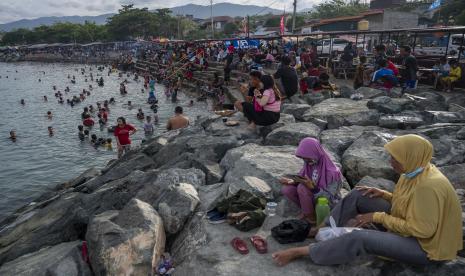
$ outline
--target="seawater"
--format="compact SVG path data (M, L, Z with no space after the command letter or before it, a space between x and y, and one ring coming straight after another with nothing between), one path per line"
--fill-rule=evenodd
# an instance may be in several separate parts
M77 134L83 108L92 104L96 109L96 103L115 97L116 104L110 106L108 125L115 125L117 117L124 116L128 122L136 127L139 131L132 137L133 145L138 145L146 137L143 130L144 122L136 119L138 108L142 108L145 114L153 117L154 113L146 102L149 90L143 90L143 78L137 82L133 80L133 75L119 78L117 72L107 76L107 68L102 72L98 71L96 65L33 63L0 63L0 195L0 221L15 210L31 201L45 191L78 175L90 167L103 168L110 159L116 158L116 140L106 129L101 130L98 125L97 113L93 114L96 124L90 131L99 137L112 138L114 151L108 151L102 148L95 149L89 142L80 142ZM160 120L154 135L164 132L167 120L173 115L175 106L180 105L184 107L185 113L192 121L199 115L204 115L209 107L205 102L195 102L194 107L187 107L190 98L182 93L178 94L179 103L172 103L164 94L164 87L157 84L155 88L159 102L158 115ZM91 94L82 102L72 107L66 104L66 99L81 93L83 89L87 90L90 83L93 87ZM59 104L52 87L54 84L64 95L65 104ZM122 97L119 92L119 85L126 78L130 83L126 85L128 94ZM9 132L16 129L17 141L13 143L9 138ZM102 75L104 79L105 87L99 87L94 81ZM49 138L47 126L53 126L55 134ZM72 84L68 76L76 76L76 84ZM134 107L130 110L126 105L130 99ZM49 110L53 115L53 119L49 120L46 115ZM19 103L22 98L27 102L24 106ZM81 75L80 68L85 68L85 75ZM64 93L66 86L70 87L70 92ZM93 72L94 83L88 75ZM48 103L43 100L44 94L48 99Z

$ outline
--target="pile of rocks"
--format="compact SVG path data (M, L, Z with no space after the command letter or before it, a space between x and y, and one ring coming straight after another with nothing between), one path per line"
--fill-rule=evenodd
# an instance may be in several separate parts
M312 264L309 259L303 259L279 269L273 262L270 255L258 255L252 250L248 257L236 253L228 243L234 237L247 238L257 233L268 239L270 252L290 247L279 244L269 237L271 227L297 214L295 207L281 196L278 179L282 174L299 172L303 162L293 155L301 138L312 137L319 138L344 173L346 182L343 189L345 194L355 185L371 185L392 191L397 176L390 166L383 145L399 135L414 133L427 137L436 147L433 161L452 182L465 207L465 113L430 92L419 95L392 98L381 95L366 100L354 101L344 98L323 100L313 105L304 103L284 105L282 120L273 126L261 128L255 132L246 129L247 122L238 113L231 118L241 123L235 127L225 126L220 116L211 116L198 119L194 125L182 130L168 132L151 139L119 160L112 161L102 170L90 169L74 179L59 185L22 208L0 223L0 275L152 275L162 253L170 252L176 263L175 275L300 275L307 273L320 275L465 275L465 263L463 258L447 263L418 268L370 257L357 260L350 264L336 267L322 267ZM263 196L278 203L278 215L267 218L261 228L244 234L230 226L209 224L205 219L205 213L221 199L238 191L244 189ZM89 260L82 257L87 247ZM83 249L83 240L88 245Z

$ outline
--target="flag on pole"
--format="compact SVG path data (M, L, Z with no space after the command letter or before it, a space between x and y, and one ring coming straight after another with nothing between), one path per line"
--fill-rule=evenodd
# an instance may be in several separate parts
M437 9L441 6L442 2L442 0L435 0L430 6L428 9L428 11L433 11Z
M281 16L280 25L280 31L281 35L284 35L284 15Z

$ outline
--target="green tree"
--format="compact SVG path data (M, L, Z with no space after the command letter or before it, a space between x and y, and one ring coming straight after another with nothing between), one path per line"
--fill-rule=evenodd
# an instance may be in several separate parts
M311 13L310 11L310 17L317 19L328 18L332 18L342 16L348 16L360 14L360 13L369 9L369 5L363 3L359 0L325 0L325 1L317 5Z
M108 33L110 37L116 40L124 40L133 38L138 37L148 38L148 37L156 34L157 25L161 22L157 20L157 16L146 8L138 9L140 8L133 8L133 5L123 5L117 14L107 19L107 23Z
M299 28L305 25L305 17L301 15L296 15L295 28ZM292 17L289 17L286 23L286 28L289 30L293 29L292 28Z
M225 24L224 29L224 33L227 35L231 35L235 33L239 30L238 26L233 22L229 22Z
M280 26L280 22L281 18L277 16L272 16L274 17L271 17L267 19L266 20L264 24L265 27L278 27Z

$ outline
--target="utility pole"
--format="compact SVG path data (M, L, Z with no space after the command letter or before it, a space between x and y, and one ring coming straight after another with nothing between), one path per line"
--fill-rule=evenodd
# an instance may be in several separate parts
M246 26L247 30L247 38L251 37L250 36L250 17L251 16L247 15L247 28Z
M295 29L296 13L297 0L294 0L293 5L293 11L292 26L292 34L294 34Z
M213 0L210 0L210 4L211 18L211 38L214 39L214 26L213 13L213 9L212 4L213 6Z

